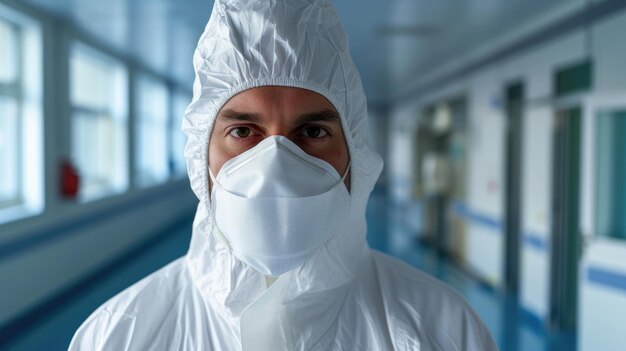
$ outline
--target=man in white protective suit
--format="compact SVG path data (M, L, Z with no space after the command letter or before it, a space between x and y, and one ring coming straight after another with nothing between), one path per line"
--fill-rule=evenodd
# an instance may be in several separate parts
M76 332L69 350L468 350L485 351L498 350L489 332L465 301L447 286L399 261L369 249L366 242L365 204L382 169L382 159L368 146L366 102L360 78L349 54L347 37L329 0L217 0L193 58L196 75L193 100L187 110L182 128L189 137L185 152L191 185L199 200L189 253L112 298L92 314Z

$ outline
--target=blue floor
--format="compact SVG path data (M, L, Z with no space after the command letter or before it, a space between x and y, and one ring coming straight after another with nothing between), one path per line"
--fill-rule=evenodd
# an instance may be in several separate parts
M412 240L411 230L398 224L404 221L398 220L380 192L375 192L372 196L368 209L369 243L373 248L393 254L419 269L429 273L444 281L462 293L490 329L501 349L514 351L575 350L575 337L573 333L551 334L522 312L513 298L505 296L482 285L451 264ZM189 244L191 224L188 224L163 237L161 241L149 247L140 254L126 261L122 269L117 269L107 274L96 284L84 289L74 299L38 320L26 330L14 337L0 349L7 350L66 350L74 332L82 322L94 309L121 290L185 253Z
M73 300L52 313L47 315L26 331L12 339L8 345L0 345L0 350L18 350L22 351L47 350L67 350L73 334L86 318L100 305L125 288L175 259L185 254L189 245L191 230L191 222L169 234L156 244L149 247L135 258L128 260L122 269L118 269L110 273L96 284L85 290Z

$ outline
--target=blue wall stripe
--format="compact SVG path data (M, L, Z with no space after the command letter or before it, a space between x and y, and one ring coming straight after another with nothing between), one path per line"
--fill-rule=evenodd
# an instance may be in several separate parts
M543 240L543 235L542 235L535 233L526 232L523 236L523 239L526 245L530 246L540 251L548 251L549 247L549 243L544 239Z
M474 211L465 204L460 202L455 202L452 206L453 212L462 217L477 223L481 224L502 233L502 224L500 220L479 213Z
M533 331L542 335L546 335L546 327L547 323L545 318L525 307L520 304L519 306L523 320L531 327Z
M459 216L473 222L491 228L500 234L504 232L502 220L485 215L474 211L465 204L460 202L456 202L452 204L452 211ZM549 243L543 238L547 235L541 235L537 233L525 232L523 235L523 240L525 244L541 251L548 251L549 247Z
M131 211L172 195L181 191L182 186L173 186L167 186L162 189L155 189L151 192L133 199L129 199L121 204L109 207L75 219L50 226L45 230L34 233L26 233L19 238L0 245L0 262L21 253L63 238L72 235L78 235L83 232L76 230L96 222L106 220L125 212Z
M452 205L453 211L463 217L471 220L475 222L491 228L500 232L502 231L502 224L499 220L476 212L469 208L466 204L457 202Z
M626 292L626 273L609 271L601 268L591 266L587 268L587 280L590 282L606 286Z

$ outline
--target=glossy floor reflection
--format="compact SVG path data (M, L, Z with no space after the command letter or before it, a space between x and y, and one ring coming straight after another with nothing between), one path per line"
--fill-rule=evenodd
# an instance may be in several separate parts
M412 239L410 225L401 224L407 222L403 216L407 211L413 213L415 209L395 208L389 205L381 192L377 191L372 195L368 208L368 241L373 248L390 253L404 260L410 264L441 279L461 292L485 322L495 337L501 349L514 351L575 350L574 334L551 335L521 312L514 300L486 288L453 265L435 255ZM191 228L190 223L162 236L158 240L125 258L123 263L101 274L95 282L66 298L63 303L28 321L28 325L7 340L0 340L0 350L66 350L74 332L90 313L109 298L140 279L185 253L189 244Z
M84 288L72 295L61 305L54 306L44 314L32 319L26 329L22 330L8 340L0 340L0 350L18 350L22 351L49 350L67 350L73 334L86 318L100 305L129 286L175 259L185 254L188 248L191 235L191 222L170 232L157 235L157 239L122 257L121 264L106 271L99 275L96 283Z
M550 333L536 320L523 312L514 298L493 290L474 279L451 263L417 242L414 228L416 224L411 222L415 220L406 216L415 216L415 209L413 205L406 206L394 205L389 202L381 191L375 190L370 199L367 210L368 228L368 242L372 248L386 252L403 260L411 265L440 279L459 291L480 316L492 333L502 351L569 351L576 350L576 338L573 332Z

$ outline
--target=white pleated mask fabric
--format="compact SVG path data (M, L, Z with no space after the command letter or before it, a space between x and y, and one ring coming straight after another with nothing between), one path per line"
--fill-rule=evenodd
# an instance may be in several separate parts
M284 136L270 136L255 146L225 163L216 176L208 169L214 185L211 194L211 210L219 239L226 242L236 257L263 274L270 276L278 276L301 265L333 236L339 232L350 211L350 196L343 182L348 172L349 166L343 177L327 162L309 155Z

